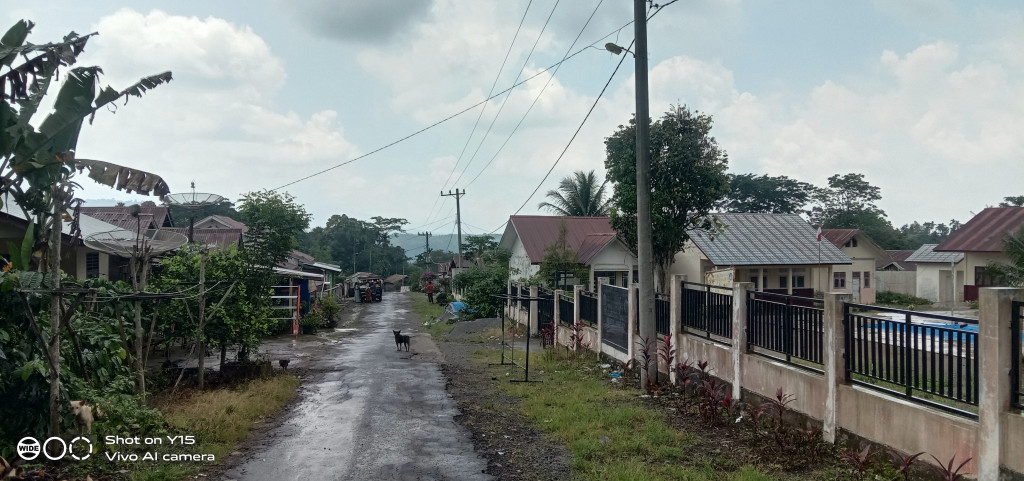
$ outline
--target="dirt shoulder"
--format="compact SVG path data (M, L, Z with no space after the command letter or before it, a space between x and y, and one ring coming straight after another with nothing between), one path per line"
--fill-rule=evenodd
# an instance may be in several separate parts
M447 379L447 389L456 402L461 413L454 419L470 431L475 450L487 459L487 472L500 480L562 480L570 478L571 454L566 447L549 439L543 431L532 426L530 421L519 409L520 400L502 393L492 380L505 376L507 370L499 366L484 366L478 359L482 356L500 362L499 342L493 336L494 320L482 320L459 324L454 331L434 338L443 355L442 370Z

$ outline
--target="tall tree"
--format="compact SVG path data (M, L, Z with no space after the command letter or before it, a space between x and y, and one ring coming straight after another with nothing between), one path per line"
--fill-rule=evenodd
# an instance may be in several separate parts
M999 207L1024 206L1024 196L1008 196L1004 198L1003 202L1000 202Z
M473 262L477 262L483 253L497 247L499 243L490 235L485 234L483 235L468 235L466 241L462 246L462 250L466 260Z
M549 200L539 204L537 208L542 208L564 216L603 216L608 215L609 201L606 197L605 189L607 181L599 183L594 170L589 172L577 171L561 180L557 190L550 190L545 194Z
M774 213L786 214L801 213L810 200L815 189L813 185L783 176L769 176L765 174L758 176L751 174L730 174L730 191L719 208L729 212Z
M307 228L311 218L302 205L298 204L290 194L267 190L245 193L239 201L239 213L249 229L246 249L253 266L260 265L269 268L285 260L293 249L298 245L297 236Z
M850 173L843 175L836 174L828 178L828 187L817 189L813 196L817 205L812 209L811 218L813 223L819 224L826 228L854 228L862 231L884 249L900 249L904 245L900 234L889 222L884 211L874 203L881 199L881 189L866 181L863 174Z
M710 133L713 123L712 116L691 111L684 106L672 106L662 118L652 123L650 131L651 169L651 212L653 228L653 255L656 266L656 288L666 285L665 280L675 257L689 238L687 231L694 230L714 231L720 227L710 212L728 191L727 155ZM611 215L612 226L624 237L627 243L635 249L637 236L636 201L635 120L631 120L628 126L621 126L605 141L607 178L614 183L613 208Z

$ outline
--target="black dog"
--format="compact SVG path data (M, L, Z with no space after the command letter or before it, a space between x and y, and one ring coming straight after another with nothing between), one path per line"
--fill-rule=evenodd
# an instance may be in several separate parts
M404 344L406 351L409 351L410 343L410 335L402 335L400 330L393 330L394 335L397 349L399 351L401 351L401 346Z

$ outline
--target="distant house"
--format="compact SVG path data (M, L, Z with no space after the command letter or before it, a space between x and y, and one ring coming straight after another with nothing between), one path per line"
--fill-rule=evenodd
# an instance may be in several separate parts
M132 215L133 206L115 206L93 207L81 206L80 212L124 230L134 231L141 226L141 229L159 229L173 226L174 224L168 206L138 207L138 216Z
M92 278L107 278L113 280L128 280L127 261L121 258L97 251L82 244L78 239L72 238L70 222L66 218L62 225L62 250L61 269L69 275L81 280ZM10 258L9 243L20 246L28 228L28 215L16 204L5 202L0 208L0 252L6 260ZM119 227L82 213L79 218L79 228L82 240L98 233L118 230Z
M907 258L907 262L913 262L916 266L916 297L928 299L934 302L949 302L955 291L957 303L963 299L962 293L964 282L964 254L959 252L938 252L934 250L937 244L924 244Z
M403 274L393 274L384 279L384 283L385 291L390 292L396 292L400 291L403 284L405 280L408 276Z
M916 263L907 261L907 258L915 252L915 250L884 250L888 257L884 258L876 259L876 270L881 271L912 271L916 270Z
M565 225L567 243L577 254L580 264L589 268L588 280L576 280L592 289L598 278L607 277L612 285L627 286L632 282L637 265L636 257L618 237L617 233L611 226L608 217L573 217L527 215L523 216L511 216L498 245L511 250L510 266L513 281L526 278L537 273L545 255L545 249L557 242L561 226Z
M1024 224L1024 207L992 207L984 209L934 248L934 252L958 252L964 254L964 301L978 300L978 288L997 285L997 281L985 273L989 262L1000 263L1010 263L1009 259L1002 252L1002 243L1006 237L1019 231Z
M846 272L853 261L828 240L818 241L815 229L796 214L740 213L717 213L717 217L725 226L723 233L711 236L699 231L689 232L691 239L675 257L672 274L685 274L689 282L726 283L707 279L705 274L714 273L714 278L753 283L756 290L810 296L816 291L848 291L847 278L834 276L834 272Z
M197 229L239 229L244 233L248 231L248 226L244 223L226 216L218 215L212 215L195 222L194 227Z
M855 302L870 304L875 302L875 291L873 281L877 260L888 258L888 254L862 231L858 229L822 229L822 235L851 259L853 263L848 266L836 266L833 270L833 275L835 279L845 278L846 290L852 294ZM842 290L834 284L833 290Z

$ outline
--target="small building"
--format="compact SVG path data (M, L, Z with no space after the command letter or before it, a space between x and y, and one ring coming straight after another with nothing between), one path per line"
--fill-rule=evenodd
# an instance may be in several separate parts
M244 223L226 216L218 215L210 215L194 223L194 228L199 229L239 229L244 233L248 231L248 226Z
M836 246L852 260L852 265L836 265L833 269L833 277L845 279L846 291L853 294L854 302L869 304L875 303L875 288L873 280L878 259L888 258L888 254L860 229L821 229L822 236Z
M876 259L876 263L875 267L876 271L912 271L916 270L916 263L907 261L907 258L915 252L915 250L885 250L887 257Z
M916 264L916 296L936 302L948 303L956 292L955 303L963 300L962 292L964 283L964 254L959 252L935 252L934 249L938 244L924 244L906 259Z
M175 226L168 206L111 206L93 207L81 206L80 213L115 226L120 229L136 231L141 225L141 229L159 229ZM133 215L133 209L138 208L138 215Z
M723 232L712 236L702 231L689 231L691 239L676 256L671 273L685 274L688 281L701 283L752 282L756 290L812 297L816 291L823 292L848 289L845 277L834 276L834 272L843 272L854 262L829 241L817 237L815 230L797 214L743 213L717 213L717 217L724 225Z
M934 252L958 252L964 255L964 270L963 301L978 300L978 288L998 285L997 281L985 272L989 262L1009 264L1010 260L1002 251L1004 239L1020 231L1024 223L1024 207L993 207L985 208L934 248Z
M393 274L384 279L384 287L386 292L400 292L405 280L409 276L402 274Z
M631 284L637 267L636 255L618 238L617 232L612 228L608 217L582 217L524 215L510 217L498 246L511 250L510 267L512 280L524 279L537 273L544 258L546 249L557 242L561 228L565 227L567 245L577 253L579 264L588 268L589 274L587 280L577 279L577 283L585 284L592 290L597 278L607 277L611 285L626 286Z

